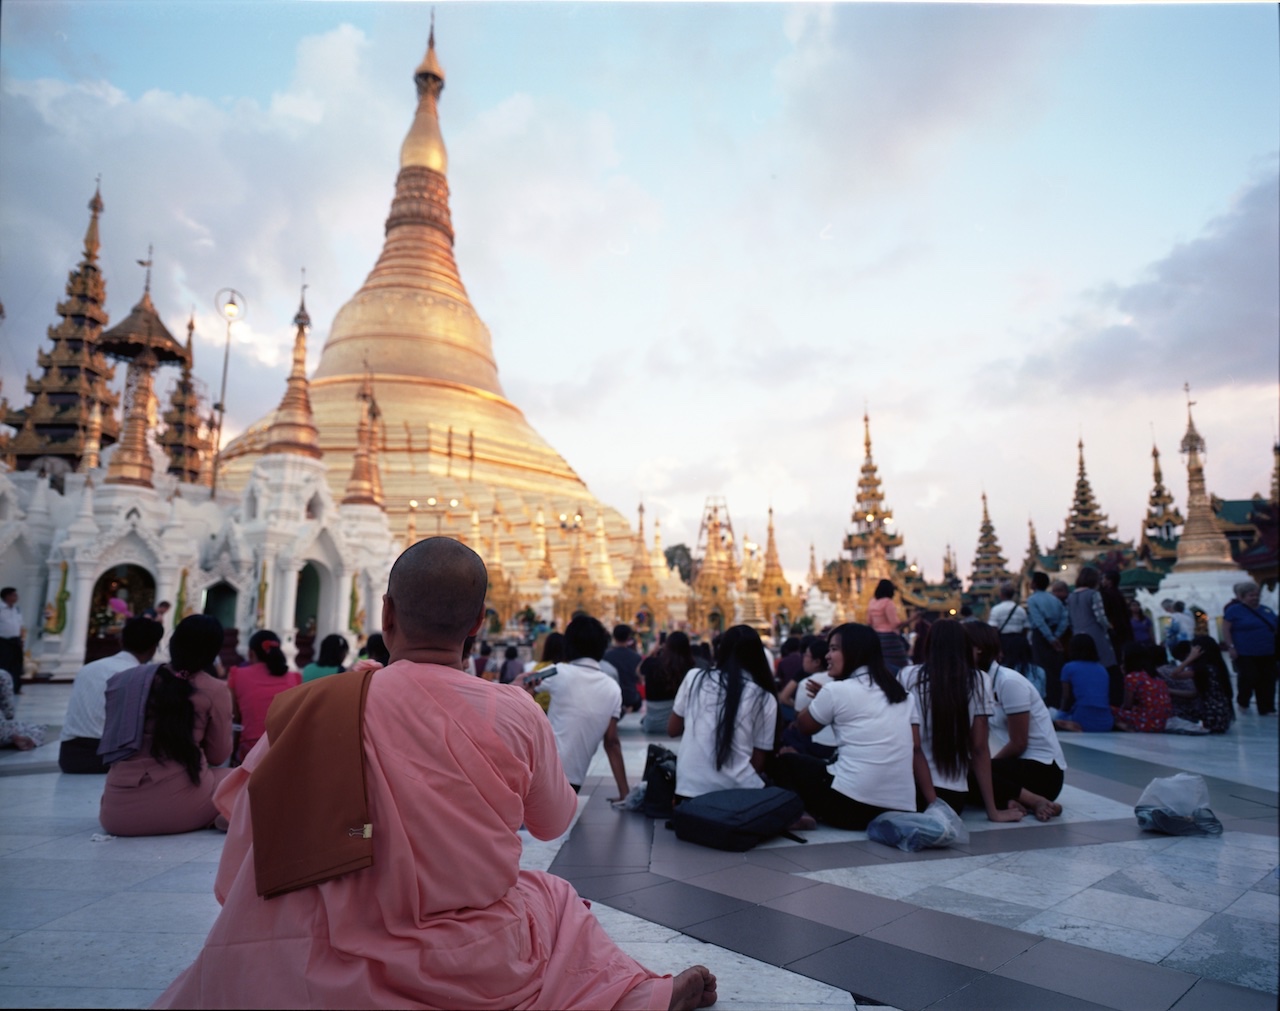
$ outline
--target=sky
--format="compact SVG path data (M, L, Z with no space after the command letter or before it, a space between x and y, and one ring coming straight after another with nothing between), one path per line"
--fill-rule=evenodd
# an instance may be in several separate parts
M1080 438L1096 497L1123 539L1137 539L1151 484L1151 445L1160 448L1166 483L1185 510L1186 476L1178 455L1190 382L1210 490L1228 499L1268 492L1277 429L1280 314L1280 17L1274 4L1141 6L464 3L436 5L437 52L448 78L441 102L458 265L474 306L489 327L505 391L602 500L631 516L640 500L663 524L665 543L694 542L704 499L724 496L738 534L762 542L771 504L784 567L799 582L813 542L819 559L835 558L849 523L863 457L862 412L869 411L876 463L908 557L936 580L949 544L967 575L976 548L984 490L1003 553L1015 566L1025 556L1029 519L1045 548L1057 538L1072 500ZM283 393L302 267L306 266L313 368L335 313L357 290L378 256L402 143L417 102L411 76L425 49L431 7L422 3L4 1L0 23L0 378L15 403L79 255L96 177L102 176L102 260L112 321L121 320L143 291L141 260L154 245L153 300L175 335L196 315L196 376L216 392L225 330L212 304L219 288L236 287L249 303L233 344L227 437L254 421Z

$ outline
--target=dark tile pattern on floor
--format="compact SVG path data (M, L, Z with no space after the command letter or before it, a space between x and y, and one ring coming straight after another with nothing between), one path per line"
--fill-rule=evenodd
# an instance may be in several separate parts
M1040 942L1040 938L1034 935L929 909L919 909L870 931L867 935L874 939L985 971L991 971Z
M903 1011L919 1011L983 976L982 971L926 955L863 936L854 938L788 964L786 968L858 995L888 1004Z
M1197 976L1169 968L1079 947L1055 940L1044 940L994 971L997 975L1060 992L1122 1011L1164 1011L1174 1005L1197 981Z
M1226 1009L1233 1011L1274 1011L1276 1004L1275 995L1216 980L1200 979L1174 1006L1173 1011L1222 1011Z
M985 975L930 1006L931 1010L944 1011L1044 1011L1101 1011L1105 1006L1018 981L993 975Z
M784 965L851 939L851 934L801 917L762 906L753 906L734 913L697 923L685 928L684 933L760 960Z

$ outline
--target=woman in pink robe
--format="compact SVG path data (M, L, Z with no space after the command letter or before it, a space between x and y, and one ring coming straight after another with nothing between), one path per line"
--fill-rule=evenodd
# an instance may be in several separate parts
M197 961L162 996L156 1007L668 1008L673 998L673 978L650 973L615 946L569 883L552 875L519 869L521 824L539 839L552 839L570 827L577 802L561 768L553 735L538 705L518 686L494 685L452 667L401 660L372 675L366 700L362 739L373 848L373 866L267 900L257 894L248 781L271 747L267 736L226 780L215 798L231 824L214 889L222 910Z

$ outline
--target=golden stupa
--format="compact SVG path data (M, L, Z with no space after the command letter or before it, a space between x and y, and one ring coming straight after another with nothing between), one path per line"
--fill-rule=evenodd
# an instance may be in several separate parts
M561 579L568 576L574 540L603 521L608 556L624 573L629 569L635 543L628 523L616 510L597 501L571 466L532 428L519 408L506 397L498 375L490 334L469 300L453 255L454 234L448 200L447 155L438 120L438 103L446 78L437 58L432 29L425 58L413 74L419 103L400 152L400 167L381 254L360 290L337 312L308 388L330 487L340 499L351 471L364 410L367 420L369 383L377 406L375 439L385 507L394 530L404 535L411 523L419 536L444 532L467 542L475 540L473 514L485 517L480 544L472 545L487 558L500 557L506 572L532 586L544 566L545 548ZM224 449L221 473L228 489L243 487L256 458L266 450L273 414L259 420Z

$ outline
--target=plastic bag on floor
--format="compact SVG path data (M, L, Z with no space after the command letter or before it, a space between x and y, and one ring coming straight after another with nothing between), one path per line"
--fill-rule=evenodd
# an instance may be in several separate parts
M1209 807L1209 792L1202 776L1186 773L1180 773L1172 777L1154 779L1144 790L1135 807L1135 815L1141 830L1173 835L1220 835L1223 831L1222 824Z
M899 848L906 852L916 852L925 848L942 848L969 842L968 830L953 809L943 800L937 799L921 813L891 812L879 815L868 824L867 831L868 839Z

